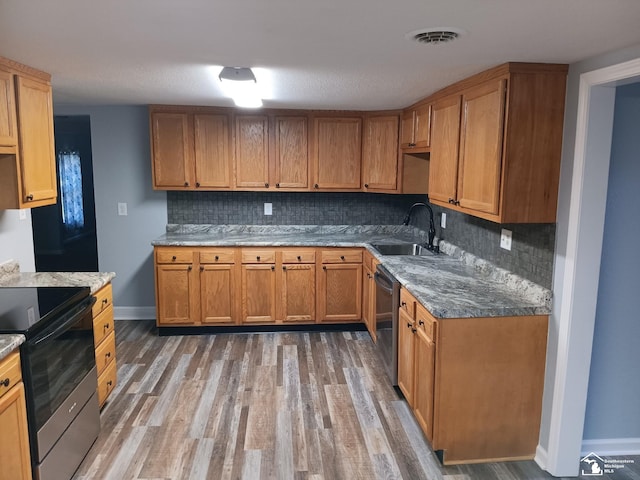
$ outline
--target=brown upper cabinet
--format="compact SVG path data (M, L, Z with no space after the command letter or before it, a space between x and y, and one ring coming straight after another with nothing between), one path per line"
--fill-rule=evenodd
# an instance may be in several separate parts
M403 151L418 152L425 152L429 151L431 134L431 103L421 102L403 111L401 126L400 147Z
M381 192L398 192L398 143L399 115L392 112L381 112L373 114L369 114L364 117L364 128L362 156L362 182L364 191Z
M429 176L429 197L433 203L499 223L550 223L555 222L559 175L567 69L566 65L524 64L510 63L498 67L453 85L434 95Z
M283 115L237 115L235 120L236 178L235 187L241 189L309 190L308 134L308 118L303 115Z
M52 96L50 81L50 75L4 58L0 57L0 208L22 209L54 204L57 200L57 185L54 146Z
M178 109L169 107L167 109L152 107L150 113L153 178L153 188L168 190L219 189L223 190L231 188L231 175L232 171L231 152L230 115L226 113L206 112L187 113Z
M314 189L325 190L360 190L361 184L362 126L363 121L361 116L318 116L313 119L314 142L313 147Z

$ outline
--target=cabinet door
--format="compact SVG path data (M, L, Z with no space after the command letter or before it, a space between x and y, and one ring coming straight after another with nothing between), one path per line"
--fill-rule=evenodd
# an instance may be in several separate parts
M415 112L414 131L414 140L415 148L426 148L430 146L431 132L431 104L423 105L416 108Z
M304 189L309 187L308 135L308 117L274 117L274 164L275 174L274 178L276 188L286 189L287 188Z
M8 480L28 480L32 479L25 400L23 383L19 382L0 398L0 433L0 478Z
M316 270L314 264L287 264L282 266L282 281L281 286L282 292L282 318L284 322L302 322L307 323L315 321L316 283Z
M42 82L17 76L16 81L18 120L18 125L22 182L22 201L28 203L37 201L41 205L56 203L57 193L56 168L54 148L53 116L51 86L47 83Z
M314 188L323 189L361 189L361 155L362 133L362 121L361 117L353 118L343 117L345 118L314 118L314 161L315 181Z
M231 188L231 174L232 168L229 123L229 116L222 114L195 114L194 119L194 137L195 147L194 151L196 188L222 189Z
M414 129L415 117L416 113L414 109L413 109L403 111L401 122L401 131L400 144L401 148L410 148L414 146Z
M435 366L435 342L427 336L422 329L419 329L415 335L415 370L414 374L415 378L414 402L413 407L415 416L422 429L429 441L433 439L434 392Z
M192 152L193 146L188 114L182 113L152 112L151 117L152 151L154 188L165 188L172 189L193 187L193 167Z
M363 282L362 305L362 318L367 328L374 343L377 341L376 333L375 304L375 284L371 268L363 267Z
M237 116L235 121L236 127L235 151L236 171L236 187L269 188L268 124L268 118L264 116Z
M156 266L157 296L157 321L159 325L168 324L185 324L194 323L194 318L192 315L192 305L191 296L194 290L192 271L192 265L183 264L171 265L161 265Z
M16 146L18 142L17 133L16 111L14 87L14 78L12 73L0 69L0 146Z
M458 155L460 130L461 97L456 95L439 101L433 104L432 116L431 147L429 171L429 198L446 202L455 201L457 196Z
M323 322L329 322L360 321L362 317L362 263L358 264L325 264L319 273L318 290L318 321Z
M236 266L232 264L200 265L200 298L201 320L202 324L224 324L235 323L235 310Z
M275 266L267 264L250 264L246 265L242 265L242 323L271 323L275 321L276 315L276 311Z
M461 207L467 208L497 215L499 201L502 158L502 146L506 80L489 82L469 90L463 96L463 112L462 129L460 137L460 161L457 199Z
M368 191L396 191L398 174L398 131L399 117L395 115L365 117L362 160L362 168L363 186Z
M398 345L398 386L403 393L410 406L414 407L414 365L415 357L415 333L416 331L414 319L401 308L399 312Z

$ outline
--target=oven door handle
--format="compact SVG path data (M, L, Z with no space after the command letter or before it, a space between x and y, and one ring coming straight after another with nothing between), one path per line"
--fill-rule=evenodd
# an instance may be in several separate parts
M389 294L393 294L393 288L392 284L386 277L382 275L377 271L374 274L374 279L377 285L378 285L385 291Z
M63 322L57 325L52 329L46 330L39 335L32 338L28 343L29 347L34 347L51 339L57 338L69 330L70 326L77 322L79 318L83 316L89 311L96 300L94 296L90 296L76 307L74 312Z

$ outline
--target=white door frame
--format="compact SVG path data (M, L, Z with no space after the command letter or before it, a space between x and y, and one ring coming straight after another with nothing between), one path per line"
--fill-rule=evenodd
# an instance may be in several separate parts
M559 205L558 222L567 222L566 230L558 228L553 278L554 302L550 325L548 364L556 369L546 374L552 380L546 385L553 385L551 408L543 413L543 422L548 422L549 440L547 451L539 445L535 461L554 476L577 476L582 442L593 338L604 226L616 86L628 79L640 76L640 58L627 62L583 73L580 78L575 145L568 208ZM549 362L555 355L555 362Z

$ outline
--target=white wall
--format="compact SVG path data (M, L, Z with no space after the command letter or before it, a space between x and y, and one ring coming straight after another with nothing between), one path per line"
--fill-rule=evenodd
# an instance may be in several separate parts
M116 318L126 316L148 316L155 304L153 266L151 241L165 232L167 219L166 193L152 190L148 111L146 107L137 106L81 107L54 106L54 115L90 115L95 199L99 271L115 271L117 276L113 283ZM118 202L126 202L128 206L128 216L118 216L117 207Z
M0 264L11 259L19 262L21 271L27 272L31 272L35 271L35 263L32 232L31 214L29 210L24 210L25 218L19 219L20 210L0 210Z
M640 202L640 137L638 130L640 123L640 83L617 87L605 222L604 242L597 302L592 357L585 418L584 439L589 440L635 439L640 437L640 410L637 405L640 394L640 377L637 372L640 361L640 350L637 343L640 338L640 323L637 316L640 311L640 256L638 252L638 240L640 236L640 216L636 209Z

